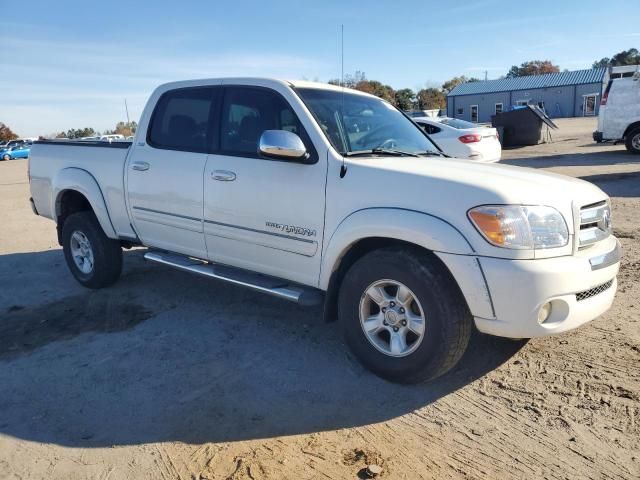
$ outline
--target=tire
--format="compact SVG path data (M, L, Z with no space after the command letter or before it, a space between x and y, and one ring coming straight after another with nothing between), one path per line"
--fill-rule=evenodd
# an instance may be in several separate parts
M372 251L355 262L347 272L340 288L338 303L339 319L346 342L365 367L377 375L390 381L400 383L418 383L434 379L444 374L456 365L466 350L472 330L472 317L463 296L448 270L436 257L425 251L403 247L391 247ZM386 307L378 308L378 304L368 292L379 291L379 287L384 290ZM378 333L365 334L365 323L360 318L375 318L366 322L367 328ZM422 314L422 336L412 330L420 331L419 323L414 319ZM409 299L409 292L414 299L404 303L399 301ZM395 283L405 287L401 296L400 289ZM395 297L395 308L389 301ZM405 340L398 340L397 335L404 336Z
M3 156L3 160L6 161L12 160L11 159L10 155L6 154Z
M625 145L627 150L631 153L636 154L640 154L640 127L636 127L630 132L626 135L625 140Z
M109 286L116 282L122 272L122 251L119 241L111 239L106 236L93 212L83 211L69 215L62 226L62 242L65 259L69 269L77 281L86 288L97 289Z

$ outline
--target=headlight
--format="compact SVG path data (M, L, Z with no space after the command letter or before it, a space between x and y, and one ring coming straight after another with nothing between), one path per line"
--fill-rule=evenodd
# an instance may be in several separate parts
M567 225L562 215L554 208L545 206L495 205L486 205L473 208L468 213L470 220L487 241L496 246L505 248L518 249L541 249L567 246L569 235Z

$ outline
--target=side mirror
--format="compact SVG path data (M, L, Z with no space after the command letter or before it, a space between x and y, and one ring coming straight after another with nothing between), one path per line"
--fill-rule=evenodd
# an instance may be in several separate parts
M307 150L299 136L291 132L283 130L265 130L262 134L259 141L258 151L261 156L272 159L290 161L298 161L303 163L308 157Z

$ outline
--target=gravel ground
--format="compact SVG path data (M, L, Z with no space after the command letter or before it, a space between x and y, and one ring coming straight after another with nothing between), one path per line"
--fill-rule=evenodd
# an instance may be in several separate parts
M30 214L25 161L0 162L0 479L105 479L270 479L363 478L365 465L375 463L383 466L382 478L638 478L640 474L640 247L640 158L627 154L622 146L594 145L590 138L596 119L561 120L553 143L503 152L506 163L546 169L590 180L612 195L615 228L625 250L614 308L590 324L564 336L518 342L477 335L459 367L445 377L423 386L390 385L365 371L343 346L336 324L323 324L320 310L302 308L235 287L142 262L140 250L127 252L123 277L115 287L93 293L78 286L68 272L56 241L54 223Z

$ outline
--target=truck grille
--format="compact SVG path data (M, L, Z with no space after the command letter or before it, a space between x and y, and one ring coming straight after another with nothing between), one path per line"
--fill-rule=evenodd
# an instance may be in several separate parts
M580 209L578 244L578 248L584 248L607 238L611 233L611 212L609 203L605 200L597 203L585 206Z
M602 284L585 291L580 292L576 293L576 301L582 301L595 296L607 290L611 287L613 283L613 279Z

